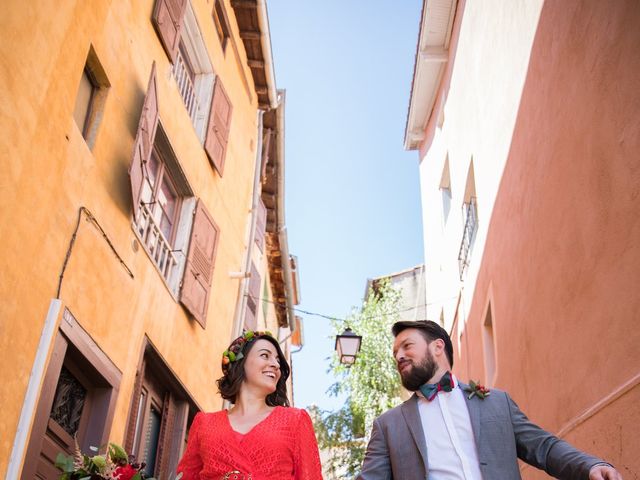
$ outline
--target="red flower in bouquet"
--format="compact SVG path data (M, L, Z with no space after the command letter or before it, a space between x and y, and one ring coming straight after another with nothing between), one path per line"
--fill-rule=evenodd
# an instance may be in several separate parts
M134 475L139 472L132 465L129 464L122 466L116 468L114 474L114 478L121 480L131 480Z

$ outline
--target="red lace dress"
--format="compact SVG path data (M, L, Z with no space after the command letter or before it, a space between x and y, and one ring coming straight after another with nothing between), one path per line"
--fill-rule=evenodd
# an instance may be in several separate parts
M244 479L261 480L322 480L321 467L316 439L310 418L305 410L289 407L277 406L268 416L244 435L239 434L232 429L226 410L213 413L198 413L194 419L189 435L186 451L176 470L183 473L182 480L222 480L228 472L238 471L245 475Z

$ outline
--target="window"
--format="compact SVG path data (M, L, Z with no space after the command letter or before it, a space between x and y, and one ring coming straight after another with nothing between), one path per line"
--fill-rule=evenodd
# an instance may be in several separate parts
M142 363L137 373L131 404L124 449L133 453L138 461L146 464L144 471L145 475L160 478L171 478L186 447L188 429L197 411L193 401L170 370L161 359L159 355L147 340L145 345Z
M470 264L471 254L478 226L477 207L475 183L473 157L470 163L462 209L463 217L463 233L458 257L460 278L462 280L467 269Z
M149 181L143 184L142 200L143 206L147 209L152 220L158 227L165 242L172 247L178 221L177 216L181 200L167 167L166 161L163 161L159 152L154 146L148 165L148 177Z
M191 227L195 199L186 179L180 172L179 165L171 149L163 129L160 125L157 130L149 159L144 165L138 213L134 219L135 229L144 248L147 252L174 295L178 293L179 282L184 269L185 253L188 247L188 231Z
M88 118L90 112L92 99L98 87L95 81L91 78L91 74L85 68L82 75L76 99L76 104L74 110L74 117L76 124L80 129L84 137Z
M203 37L198 26L197 19L189 0L156 0L152 19L162 44L173 65L173 73L178 89L195 129L197 135L204 148L213 167L222 176L231 121L232 105L219 77L215 78Z
M78 433L85 403L87 399L88 389L85 385L89 385L90 382L85 378L83 382L78 379L84 377L79 369L72 364L67 364L62 366L57 384L53 403L50 414L50 419L60 426L66 433L73 437ZM70 369L74 370L73 374Z
M476 202L473 196L469 201L469 203L463 203L463 220L464 218L463 234L458 257L460 278L462 280L465 272L470 263L471 253L473 242L477 228L477 223Z
M164 399L163 390L159 383L151 372L146 372L143 381L137 409L139 415L136 422L136 427L133 451L140 462L146 462L146 467L144 473L148 476L154 476L156 470L160 440L160 430L162 422L162 418Z
M484 353L485 375L485 381L487 386L493 386L496 372L496 353L493 326L492 308L489 302L483 324L483 343Z
M73 115L76 124L87 144L92 148L95 141L98 127L102 116L108 88L110 84L92 46L91 48L81 76L76 98Z
M153 13L152 20L161 42L171 62L174 62L178 51L181 31L183 27L185 10L189 0L156 0Z
M174 298L178 299L200 324L205 328L219 230L202 201L196 198L172 148L169 140L159 120L156 78L154 62L134 145L134 152L129 172L130 176L133 206L133 228L146 252L157 269Z
M443 226L445 226L447 222L449 215L451 207L451 202L452 196L450 176L449 157L447 153L443 169L439 188L440 188L442 199L442 206Z
M174 61L173 70L173 75L184 104L200 142L204 143L207 130L207 126L211 105L214 81L214 74L204 40L199 28L196 17L190 2L187 2L179 42Z
M262 300L262 311L265 330L267 327L268 322L269 304L269 293L268 282L266 278L263 283Z
M32 428L21 479L58 479L61 473L55 466L56 455L61 451L71 456L74 452L76 439L83 453L93 455L92 447L99 447L107 442L116 402L121 373L78 323L69 310L64 309L41 391Z
M230 30L229 23L224 6L222 0L214 0L214 7L212 12L212 16L214 21L215 26L220 42L223 52L226 52L226 48L228 41L230 38Z
M224 157L224 148L213 151L218 145L216 139L212 138L216 132L224 137L224 147L226 144L227 124L230 120L230 107L228 117L217 121L213 118L214 98L214 82L219 85L220 79L216 80L207 50L204 38L199 28L196 16L190 1L186 0L156 0L152 19L161 42L173 65L173 75L180 95L200 141L204 146L215 168L221 175L224 159L220 160L220 156ZM223 22L222 31L229 32L227 23ZM230 105L225 93L225 101ZM216 104L222 103L219 98Z
M249 284L246 310L245 315L244 328L247 330L257 330L257 314L260 297L261 278L256 266L252 262L251 267L251 271L249 279Z
M265 238L267 218L267 210L265 205L261 198L258 200L256 216L257 215L255 235L255 242L260 252L263 253L264 251Z
M195 84L196 76L195 69L192 65L183 43L181 41L176 60L174 65L173 74L176 80L182 98L192 120L194 122L200 106L195 91Z

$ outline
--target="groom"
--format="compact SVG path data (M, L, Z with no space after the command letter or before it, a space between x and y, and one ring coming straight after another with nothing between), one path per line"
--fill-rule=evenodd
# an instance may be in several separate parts
M401 321L394 324L392 331L395 338L393 352L404 387L416 393L400 406L386 412L375 420L359 480L415 480L419 479L442 480L503 480L520 479L518 458L560 479L622 480L621 475L609 464L579 451L531 422L505 392L493 389L487 394L483 387L472 389L450 373L453 363L453 350L450 337L444 329L432 321Z

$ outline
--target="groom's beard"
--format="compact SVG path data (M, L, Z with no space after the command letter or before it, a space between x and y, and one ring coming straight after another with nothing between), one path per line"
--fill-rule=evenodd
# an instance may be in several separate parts
M430 352L428 352L420 364L411 366L408 370L400 373L403 386L410 391L416 391L424 384L434 376L438 367Z

